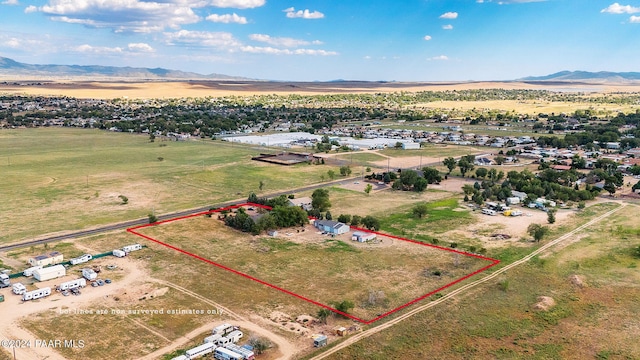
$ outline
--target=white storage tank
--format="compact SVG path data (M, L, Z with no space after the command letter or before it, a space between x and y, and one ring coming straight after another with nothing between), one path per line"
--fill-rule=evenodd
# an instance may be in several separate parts
M36 280L41 281L45 281L61 277L66 275L66 270L63 265L55 265L53 266L44 268L33 271L33 275Z

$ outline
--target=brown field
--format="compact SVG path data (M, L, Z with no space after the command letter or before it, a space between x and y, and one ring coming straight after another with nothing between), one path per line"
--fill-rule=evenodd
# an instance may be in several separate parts
M309 94L395 92L404 91L413 92L495 88L510 89L565 90L608 92L631 92L640 90L640 84L584 83L540 83L536 84L520 82L468 82L396 83L360 82L328 83L259 82L239 81L142 81L135 80L125 81L106 80L102 81L82 80L54 80L37 82L41 85L33 85L33 81L22 81L21 85L8 84L0 85L0 93L19 93L31 95L61 95L82 98L164 98L222 96L264 94Z

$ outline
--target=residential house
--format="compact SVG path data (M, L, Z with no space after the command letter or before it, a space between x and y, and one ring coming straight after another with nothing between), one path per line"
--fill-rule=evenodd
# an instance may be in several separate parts
M309 197L302 197L300 198L289 199L288 204L290 206L295 206L300 207L304 210L309 212L312 208L312 199Z
M314 226L320 230L326 232L330 234L337 235L346 233L350 231L350 226L343 223L331 220L314 220Z

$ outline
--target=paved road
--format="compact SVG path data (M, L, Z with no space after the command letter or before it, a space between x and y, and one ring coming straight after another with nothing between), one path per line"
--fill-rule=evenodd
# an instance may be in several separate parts
M116 230L119 230L148 223L148 218L142 218L108 225L91 229L82 230L60 235L48 236L34 240L27 241L8 245L0 246L0 251L7 251L20 248L33 246L63 240L98 234ZM193 214L206 211L213 207L217 208L230 206L240 203L246 202L246 198L229 201L213 205L206 206L165 214L157 216L159 221ZM288 194L313 190L324 187L346 184L352 182L355 177L335 181L323 183L273 193L266 195L269 197L275 197Z

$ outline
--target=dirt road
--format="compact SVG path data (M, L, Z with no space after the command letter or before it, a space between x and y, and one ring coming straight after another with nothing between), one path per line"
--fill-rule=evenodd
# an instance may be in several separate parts
M436 300L424 305L418 307L394 319L355 335L334 347L321 354L314 357L310 360L318 360L323 359L357 342L373 335L411 317L416 314L440 304L454 297L462 294L468 290L495 278L507 271L517 266L524 264L536 256L559 243L561 243L577 233L607 218L616 212L624 208L627 204L621 203L619 207L599 216L569 232L542 246L528 255L519 260L507 265L484 277L461 287Z

